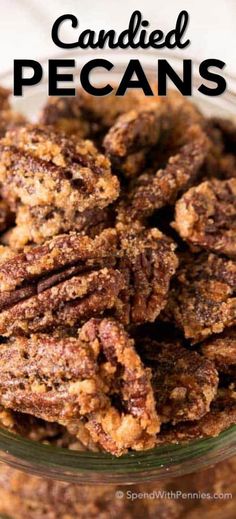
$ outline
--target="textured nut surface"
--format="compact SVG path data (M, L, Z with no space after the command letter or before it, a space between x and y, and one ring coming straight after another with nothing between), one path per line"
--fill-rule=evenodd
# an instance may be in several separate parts
M121 312L122 320L138 324L147 321L154 321L167 302L167 295L170 281L178 265L177 257L174 252L176 245L157 229L138 229L134 227L125 227L119 224L117 227L120 238L121 250L121 259L119 263L119 268L125 274L128 286L128 290L124 291L122 301Z
M52 126L57 131L62 131L70 135L75 134L79 137L95 139L100 139L115 122L120 115L132 109L139 103L143 102L143 96L139 92L131 91L127 92L125 96L121 97L114 94L108 96L100 97L93 96L89 94L82 89L78 89L75 97L50 97L43 109L40 120L42 124Z
M164 169L158 170L155 174L151 173L145 173L140 176L133 183L127 193L125 193L118 205L118 220L123 221L130 221L142 219L148 217L155 211L168 204L173 204L181 191L188 188L195 179L206 155L208 143L204 135L200 131L200 137L196 137L196 139L189 143L184 145L176 155L170 157Z
M214 333L221 333L226 327L233 326L236 322L236 299L235 295L236 285L236 265L234 261L211 254L209 256L205 255L201 255L194 259L194 264L188 256L188 261L183 265L177 273L176 281L170 295L169 306L170 311L177 323L184 331L185 337L189 339L193 342L197 342L205 338Z
M157 410L163 422L170 422L174 424L181 421L192 420L198 420L208 412L212 401L216 394L218 382L218 375L213 362L209 361L194 351L190 351L177 342L160 342L146 338L140 341L140 351L145 362L152 369L152 381L156 402Z
M43 245L27 248L24 253L17 254L0 265L0 334L29 333L46 330L60 325L73 326L93 316L98 316L108 310L112 310L119 320L125 324L153 321L165 305L170 281L177 267L177 258L174 252L175 244L156 229L147 230L140 228L132 229L118 225L117 229L106 229L94 238L85 235L73 233L68 235L57 236Z
M154 445L155 434L159 429L159 420L155 410L155 403L150 380L150 370L144 367L138 355L135 351L133 342L128 336L121 325L109 319L93 320L86 323L77 336L67 336L60 338L45 334L32 335L28 338L17 337L2 345L0 355L0 402L8 408L30 414L49 421L62 424L75 434L80 428L79 419L83 417L93 440L109 452L120 456L128 448L147 448ZM117 395L123 408L122 412L112 404L112 395ZM100 359L102 352L105 360Z
M149 104L137 108L120 116L116 123L111 127L104 140L104 147L114 167L128 176L135 176L140 173L140 167L145 167L146 158L151 148L158 144L160 137L161 131L168 127L168 116L166 103L163 101L154 103L150 107Z
M117 178L111 174L110 164L107 158L98 153L92 142L75 139L69 139L55 133L50 128L30 125L25 127L8 132L5 138L1 141L0 150L0 179L3 184L2 190L3 194L13 205L17 205L18 201L28 206L48 205L63 210L66 218L73 217L75 210L82 212L87 209L97 207L104 208L119 195L119 183Z
M228 373L234 376L236 372L236 328L231 329L227 330L219 336L214 336L209 339L202 345L201 350L204 356L214 362L219 372Z
M232 425L236 424L236 392L232 389L220 389L216 397L212 402L210 411L199 420L180 423L173 427L167 427L157 436L157 443L178 443L206 437L217 437L223 430L227 429Z
M210 180L188 190L177 203L175 209L175 221L173 225L183 239L189 241L191 244L196 245L214 252L221 253L234 257L236 256L236 179L232 179L224 181L220 181L216 179Z

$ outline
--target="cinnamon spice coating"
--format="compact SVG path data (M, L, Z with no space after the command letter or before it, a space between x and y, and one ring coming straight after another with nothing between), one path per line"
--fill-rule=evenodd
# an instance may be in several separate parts
M170 422L173 424L187 420L199 420L209 411L211 403L216 394L218 383L218 375L213 362L203 357L194 351L190 351L184 347L178 342L162 342L146 338L140 340L140 353L146 365L150 366L152 373L152 384L156 401L157 412L161 417L161 422Z
M0 180L2 184L2 193L9 201L14 209L19 202L26 205L33 206L48 205L63 210L65 217L73 219L75 210L82 212L87 209L96 207L103 208L116 199L119 193L119 181L111 173L109 160L99 153L90 141L68 140L62 135L56 134L48 128L31 125L8 132L5 138L0 142Z
M177 267L177 258L174 252L175 244L156 229L127 229L120 226L115 229L107 229L93 239L88 236L74 233L58 236L40 246L27 248L23 253L17 254L0 265L0 333L10 335L18 333L25 334L54 328L59 325L73 326L93 316L98 316L110 309L123 324L153 321L165 305L170 281Z
M63 209L52 208L52 206L41 206L31 207L22 205L17 208L16 225L4 234L4 243L10 246L12 250L18 251L22 250L26 246L33 244L43 244L45 240L66 232L75 231L81 233L85 233L90 236L94 237L106 228L113 226L115 218L111 206L100 209L100 208L87 209L82 212L75 210L73 221L72 217L66 218Z
M157 444L182 443L198 439L210 437L217 437L222 431L226 430L231 426L236 424L236 393L234 388L223 388L218 390L216 397L212 402L210 411L207 413L199 420L180 423L174 426L164 428L157 437Z
M189 256L187 262L182 265L177 273L176 281L170 293L167 311L169 311L179 327L184 331L185 337L189 339L194 343L199 342L214 333L220 333L226 328L232 326L236 323L236 263L231 260L223 258L210 254L209 256L204 255L194 258L194 263Z
M182 238L190 243L217 253L222 253L232 257L236 257L236 179L232 179L223 181L212 179L192 188L183 195L181 199L177 201L175 208L175 221L173 225Z
M208 146L208 141L201 131L199 137L189 143L184 145L176 155L170 157L165 168L158 170L153 176L153 173L145 173L138 177L121 199L117 209L117 219L122 222L140 220L147 218L155 211L169 204L174 204L179 194L186 189L194 182L206 155Z
M163 101L158 103L140 107L124 114L118 118L117 122L111 127L104 140L104 148L112 163L113 167L121 171L128 176L138 175L140 166L145 166L145 157L148 153L150 149L158 143L162 131L164 132L168 127L168 117L166 103ZM136 165L136 169L129 165L130 159Z
M155 409L155 403L151 386L149 369L144 368L133 346L133 342L118 323L109 319L88 321L76 337L67 337L59 340L47 335L32 335L29 339L17 337L2 345L0 356L1 375L0 390L0 402L8 408L18 411L29 413L52 422L56 421L76 432L77 424L82 416L92 438L109 452L119 455L131 447L135 449L146 448L154 444L155 434L159 429L159 421ZM113 392L117 392L124 410L122 413L113 406L110 396ZM104 356L104 360L99 361L101 351Z
M117 234L115 229L106 229L98 236L93 239L85 235L74 233L66 235L60 235L46 242L42 245L28 248L22 253L14 255L9 261L3 262L0 266L0 290L1 294L5 291L11 291L26 281L32 281L54 271L79 263L81 267L87 263L87 268L97 267L101 266L109 259L114 265L117 246Z
M235 376L236 370L236 328L232 328L227 330L218 336L214 336L204 342L201 348L203 355L214 363L219 372L225 373L230 375Z
M119 268L124 274L127 280L128 290L122 292L121 297L123 303L121 309L121 319L125 322L139 324L146 321L154 321L166 304L170 281L178 265L178 259L174 252L176 247L174 243L164 235L157 229L146 229L135 227L127 227L120 224L117 228L120 237L121 257L119 264Z

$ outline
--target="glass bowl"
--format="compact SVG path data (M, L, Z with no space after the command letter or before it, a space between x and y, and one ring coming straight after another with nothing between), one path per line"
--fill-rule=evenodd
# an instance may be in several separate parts
M236 425L221 433L217 438L202 439L179 445L162 446L148 451L140 452L131 452L118 458L104 453L80 452L49 446L28 440L0 428L0 460L14 467L39 476L83 484L130 484L139 482L156 481L165 478L176 477L191 473L207 467L236 454ZM234 118L236 114L235 101L236 83L235 79L225 74L228 84L228 89L224 94L218 97L206 97L199 93L197 89L201 82L198 72L198 63L193 61L193 100L206 115L216 115ZM44 61L44 79L39 85L26 89L24 97L13 98L13 104L16 109L24 113L32 120L36 119L42 105L47 95L47 63ZM114 63L114 67L112 71L104 73L101 69L97 70L94 78L98 83L107 80L113 83L119 82L128 62L134 55L127 52L111 52L107 50L102 53L96 53L96 57L105 57ZM155 78L158 55L156 52L140 52L135 54L135 58L139 58L148 77ZM65 58L76 58L76 65L75 82L79 84L79 73L84 63L94 58L94 51L75 56L68 53L59 54ZM161 52L161 58L167 58L177 72L181 73L182 63L180 57L169 54L165 55ZM0 79L0 83L8 87L12 88L12 74L4 74Z

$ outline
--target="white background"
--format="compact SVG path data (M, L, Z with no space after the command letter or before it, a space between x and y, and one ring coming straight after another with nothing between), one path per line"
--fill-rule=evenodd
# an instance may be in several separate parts
M57 54L59 50L53 43L50 36L52 24L60 14L71 13L76 15L80 22L80 30L86 29L113 28L119 30L126 29L131 13L136 9L140 9L143 14L151 23L152 28L160 28L165 31L169 30L174 27L177 16L181 9L186 9L190 15L190 22L187 35L191 40L191 46L180 52L182 57L186 56L200 60L213 57L221 59L227 63L226 71L236 77L236 61L235 57L236 49L236 0L105 0L0 0L0 73L11 70L14 58L30 58L38 60Z

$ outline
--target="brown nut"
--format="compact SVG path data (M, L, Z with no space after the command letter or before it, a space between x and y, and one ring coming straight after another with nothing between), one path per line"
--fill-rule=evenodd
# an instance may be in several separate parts
M150 216L155 210L159 209L168 204L174 204L178 195L194 182L206 155L208 146L208 141L205 135L199 127L191 130L195 136L191 142L184 145L176 155L170 157L164 169L158 170L154 175L153 172L144 173L133 182L127 192L121 197L121 201L118 203L117 214L118 221L127 222L138 220L142 220Z
M236 263L228 259L225 259L212 254L208 256L204 254L194 258L194 263L191 256L185 260L177 273L176 280L170 294L169 301L167 309L175 320L178 326L184 330L185 337L190 339L194 343L202 340L214 333L220 333L226 328L232 326L236 323L236 299L235 295L236 285Z
M192 420L198 420L208 412L212 401L216 394L218 382L218 375L213 362L209 361L194 351L190 351L177 342L160 342L146 338L140 340L140 352L146 365L150 366L152 373L152 384L156 401L157 412L163 422L170 422L175 424L181 421Z
M89 321L81 330L78 336L61 338L45 335L33 335L29 338L14 338L6 344L1 345L0 357L1 361L0 402L8 408L33 415L52 422L56 421L76 433L77 427L80 432L80 418L84 418L85 424L93 440L109 452L119 456L129 448L147 448L154 445L155 435L159 428L159 420L156 413L154 399L150 381L150 370L144 368L131 340L119 324L109 319ZM123 411L119 411L112 403L111 397L113 394L119 396ZM100 356L102 352L105 360Z
M0 307L2 311L0 317L2 334L25 333L42 330L62 324L72 326L76 323L87 319L93 315L98 315L102 312L116 305L118 294L125 286L124 275L115 268L117 245L117 237L115 229L108 229L93 239L86 236L74 234L59 236L41 246L29 248L23 253L15 255L0 264Z
M123 173L126 177L137 176L144 169L148 155L151 149L156 146L160 138L161 131L165 132L169 126L169 120L167 107L167 103L156 99L155 101L144 104L120 116L113 126L111 127L104 140L104 146L106 153L110 159L114 168L118 171Z
M87 209L98 208L103 208L116 199L119 193L119 183L116 177L112 176L108 159L99 154L91 142L66 138L62 135L56 134L49 128L30 125L7 133L6 137L0 143L0 179L3 184L2 189L3 196L16 208L19 202L30 207L39 206L51 206L64 212L65 218L73 218L75 211L82 212Z
M187 191L177 203L175 209L175 221L173 225L182 238L190 243L217 253L222 253L234 257L236 256L236 178L231 180L222 181L215 179L203 183Z
M114 94L103 97L98 97L90 95L82 89L78 89L74 97L50 97L43 109L40 119L41 124L53 126L55 131L64 132L69 135L76 135L81 138L89 138L93 140L100 141L103 136L115 122L120 115L132 109L146 98L138 92L132 91L128 92L125 96L121 97Z
M232 389L228 388L224 389L223 388L218 390L216 397L213 401L209 412L199 420L180 423L171 427L168 425L163 427L163 429L157 437L157 443L179 443L209 437L216 437L223 431L227 429L232 425L236 424L236 392Z
M127 289L120 294L122 304L120 309L122 321L138 324L148 321L154 321L166 304L170 281L178 265L178 259L174 252L176 247L174 243L157 229L145 229L133 226L127 227L120 224L117 229L120 240L121 254L118 268L124 273L127 281Z
M39 206L33 207L21 205L17 208L16 226L7 231L2 238L5 244L9 245L12 250L19 251L23 249L26 245L37 244L43 244L46 240L63 233L73 231L94 237L104 229L113 226L115 218L111 206L101 209L100 208L88 209L82 212L75 211L73 222L70 218L66 218L62 210L57 209L50 206Z
M134 229L118 226L117 229L107 229L93 239L89 236L74 233L67 235L58 236L43 245L26 249L24 253L18 254L0 264L0 334L30 333L40 331L60 325L73 326L93 316L98 316L109 308L123 324L153 321L165 305L170 281L177 266L177 258L174 252L175 244L156 229Z
M214 336L209 339L202 344L201 350L204 356L213 362L214 362L219 372L231 374L229 375L235 376L236 370L236 328L231 328L218 336Z

